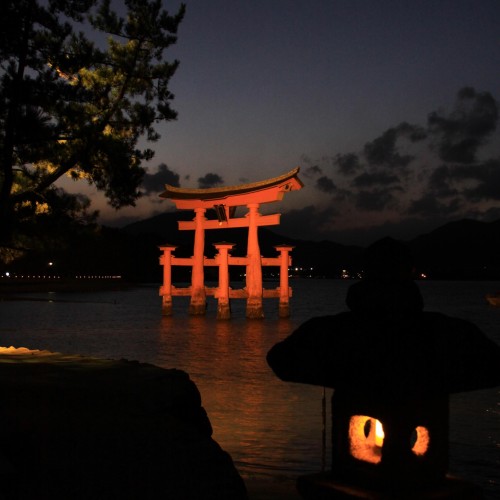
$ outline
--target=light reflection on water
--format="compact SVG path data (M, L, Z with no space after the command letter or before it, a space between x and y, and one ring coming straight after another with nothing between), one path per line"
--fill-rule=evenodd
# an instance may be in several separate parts
M87 294L48 294L29 295L42 300L0 302L0 345L22 346L118 359L135 359L165 367L186 370L197 385L214 430L214 437L233 458L243 476L262 474L293 476L306 472L319 471L321 466L321 408L322 388L282 382L275 377L265 361L265 356L271 346L291 333L294 328L309 317L345 311L344 300L349 281L299 280L293 282L292 317L286 320L278 319L276 301L265 301L266 320L248 321L244 318L244 301L233 301L233 318L229 321L216 321L215 316L215 301L211 301L205 317L188 317L186 298L174 300L175 317L161 317L157 287L146 287L120 292L102 292ZM499 496L500 444L500 394L498 388L455 395L451 399L451 471L480 484L494 498ZM500 289L499 283L466 283L422 282L421 287L427 310L437 310L473 321L500 344L500 309L490 308L484 299L485 293Z
M314 387L283 383L275 377L265 361L266 354L273 344L290 334L295 324L289 320L268 319L264 321L246 321L244 317L222 322L209 317L173 317L163 318L157 363L162 366L176 366L189 372L201 392L203 405L207 410L214 429L214 437L233 457L240 467L255 471L288 469L299 470L318 470L321 458L320 428L322 390ZM183 325L184 335L179 337L179 322Z

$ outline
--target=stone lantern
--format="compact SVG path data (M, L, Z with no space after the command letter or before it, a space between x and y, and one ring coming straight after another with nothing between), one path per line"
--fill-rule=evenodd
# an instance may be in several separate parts
M335 388L332 400L332 466L329 472L305 476L298 478L298 489L304 499L396 499L400 500L433 498L446 499L481 499L482 495L479 488L462 480L448 476L448 413L450 393L496 386L500 384L500 348L470 322L435 312L424 312L422 298L416 284L411 280L412 262L406 247L388 237L372 245L366 253L365 278L349 288L346 301L350 311L330 316L314 318L304 323L288 338L274 346L268 354L268 362L280 379Z

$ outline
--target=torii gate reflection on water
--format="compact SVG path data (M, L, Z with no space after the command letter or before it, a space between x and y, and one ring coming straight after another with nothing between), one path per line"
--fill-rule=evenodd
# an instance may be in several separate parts
M286 245L276 246L279 256L272 258L261 257L258 236L258 226L280 225L280 214L263 215L259 213L260 204L280 201L287 192L301 189L303 184L298 177L299 167L278 177L258 182L229 187L201 189L187 189L166 185L166 190L159 196L171 200L180 210L194 210L195 216L194 221L179 221L179 230L195 230L193 257L186 258L175 257L173 253L176 247L171 245L161 246L160 264L163 265L163 284L160 288L163 315L172 315L172 296L190 296L189 313L193 315L205 314L207 296L213 296L218 300L217 319L230 319L230 299L246 299L246 318L263 318L262 298L279 298L279 317L289 317L289 301L292 291L288 283L288 268L291 264L290 252L294 247ZM243 257L234 257L230 255L233 244L225 242L214 244L218 252L212 260L204 256L205 230L248 227L247 255ZM171 266L192 266L191 287L177 287L172 284ZM231 289L229 285L229 265L246 266L246 286L242 289ZM276 266L280 268L280 278L279 287L272 289L264 289L262 282L262 266ZM213 289L204 285L204 266L217 266L219 270L219 285ZM237 206L246 206L249 212L243 217L234 217ZM214 209L217 215L217 220L205 219L206 209Z

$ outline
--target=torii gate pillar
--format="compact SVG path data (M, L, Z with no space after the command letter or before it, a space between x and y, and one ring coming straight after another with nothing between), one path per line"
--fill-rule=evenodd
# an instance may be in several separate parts
M291 263L291 261L289 253L293 250L294 246L284 245L279 245L274 247L274 248L280 252L280 282L279 313L279 317L285 318L290 316L289 299L291 292L289 285L289 281L288 268Z
M203 315L206 311L206 298L204 278L204 255L205 233L204 222L206 220L204 216L206 209L198 207L194 209L195 213L195 227L194 250L192 270L191 295L189 310L189 315Z
M246 278L246 288L248 295L246 309L246 317L250 319L257 319L263 317L262 300L263 293L262 278L262 271L260 249L258 239L258 230L257 219L260 215L258 211L259 207L258 203L247 204L249 211L247 215L249 220L248 232L247 255Z
M163 266L163 284L160 289L160 294L162 297L162 313L164 316L168 316L172 315L172 289L171 270L172 252L178 247L171 245L166 245L158 248L163 252L159 260L161 265Z
M229 278L228 255L234 244L224 242L213 244L218 251L216 258L218 262L219 272L219 282L218 289L216 293L216 298L218 299L217 314L217 319L229 319L231 315L229 296Z

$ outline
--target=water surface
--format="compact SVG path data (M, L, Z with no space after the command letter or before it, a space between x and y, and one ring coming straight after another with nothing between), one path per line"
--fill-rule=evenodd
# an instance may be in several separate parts
M308 317L345 311L344 298L351 281L333 280L296 280L291 283L294 289L291 319L278 319L276 300L265 301L265 320L245 320L243 301L233 301L231 321L216 321L216 301L210 301L206 317L188 317L186 298L174 298L174 317L161 317L161 303L156 286L146 286L117 292L30 294L29 298L40 299L0 302L0 345L10 345L118 359L132 359L187 371L198 386L214 430L214 437L224 449L230 453L243 476L294 476L320 470L324 457L322 445L322 388L282 382L275 377L264 359L271 346L288 335ZM450 470L456 474L480 484L491 498L500 498L500 392L498 388L455 395L451 397ZM500 343L500 308L489 307L484 298L486 293L500 289L500 283L482 282L419 282L427 310L436 310L473 321L489 336ZM331 398L331 390L326 390L326 398Z

